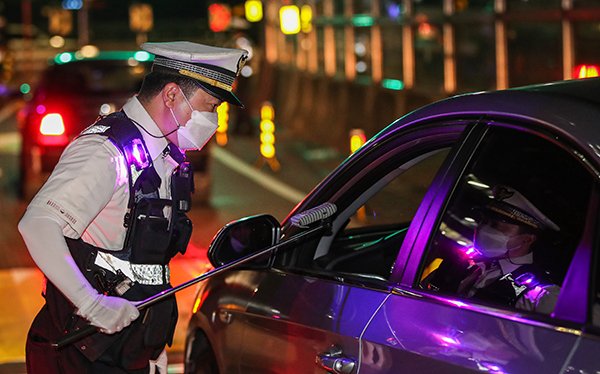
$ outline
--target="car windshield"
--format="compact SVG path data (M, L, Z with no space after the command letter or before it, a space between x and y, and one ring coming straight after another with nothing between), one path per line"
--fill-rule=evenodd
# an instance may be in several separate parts
M55 65L48 70L41 84L43 88L52 94L71 95L77 94L96 95L101 95L111 93L129 93L138 91L144 76L149 72L149 67L145 64L140 63L134 66L129 66L126 61L95 61L83 61L60 65Z

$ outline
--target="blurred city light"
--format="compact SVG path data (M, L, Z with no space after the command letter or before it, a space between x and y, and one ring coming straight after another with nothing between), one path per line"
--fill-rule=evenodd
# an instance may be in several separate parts
M312 9L310 5L303 5L300 10L301 30L305 33L309 33L312 29L312 22L313 14Z
M274 110L270 104L271 103L265 103L261 108L261 119L272 120L274 119Z
M114 104L110 103L105 103L101 105L99 113L101 115L107 115L116 111L116 108Z
M138 61L142 62L143 61L147 61L151 58L150 54L144 51L139 51L134 54L133 58Z
M232 17L231 13L231 9L228 5L216 3L210 5L208 9L209 13L209 26L212 31L217 32L224 31L228 29L230 25Z
M284 34L296 34L300 31L301 27L300 18L300 13L298 7L293 5L283 6L280 10L280 19L281 29Z
M350 149L351 153L353 153L361 147L366 141L366 137L363 130L361 129L354 129L350 131Z
M358 56L362 57L366 55L367 49L364 43L359 41L355 43L354 48L355 52Z
M253 50L252 43L245 37L240 37L236 39L236 43L238 47L242 49L246 49L248 52L248 59L246 60L251 60L253 56Z
M389 17L392 18L398 18L402 13L402 6L397 4L390 4L387 9Z
M594 65L578 65L574 70L574 74L572 75L576 78L583 78L598 77L599 75L599 67Z
M359 73L363 73L367 70L368 66L367 66L366 62L362 61L358 61L356 64L356 71Z
M245 3L245 13L246 19L250 22L259 22L263 17L263 11L262 2L258 0L247 0Z
M81 0L63 0L62 2L62 6L64 9L71 10L77 10L81 9L83 5L83 1Z
M216 136L216 140L218 145L223 146L227 144L228 140L227 135L229 115L228 110L229 112L229 105L227 102L223 102L217 109L218 119L218 126Z
M243 67L241 71L241 75L246 78L251 76L253 73L253 69L249 66L247 65Z
M150 31L153 27L153 13L152 6L148 4L132 4L129 10L129 22L131 31L142 33Z
M48 15L49 21L48 30L50 34L55 35L64 36L69 34L72 30L73 23L72 18L72 13L70 10L59 8L52 8L48 11Z
M60 54L55 57L55 61L58 63L65 63L69 62L73 59L73 55L70 53L65 52Z
M382 81L382 85L384 88L396 90L401 90L404 88L404 84L402 81L394 79L385 79Z
M61 36L57 35L50 38L49 42L52 47L55 48L62 48L65 44L65 39Z
M267 102L262 105L261 111L261 120L260 124L261 134L260 133L261 144L260 151L262 156L268 159L273 158L275 154L275 150L274 143L275 139L274 134L275 126L273 122L274 114L274 110L270 103Z
M31 86L29 84L25 83L21 85L20 88L21 93L26 94L28 94L31 90Z
M357 15L351 19L354 26L359 27L368 27L373 25L374 21L372 17L367 15Z
M79 52L83 58L93 58L98 56L100 51L99 51L98 47L97 47L93 45L86 45L81 48Z
M422 23L418 26L418 34L422 39L426 39L427 40L432 39L436 36L437 32L435 28L430 24L426 22Z

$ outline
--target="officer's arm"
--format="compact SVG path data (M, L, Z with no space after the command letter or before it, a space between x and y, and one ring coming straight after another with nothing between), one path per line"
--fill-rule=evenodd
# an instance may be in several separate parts
M140 315L137 309L131 302L121 298L106 296L97 292L89 283L80 271L70 253L63 235L62 229L67 223L38 206L30 206L19 223L18 228L33 259L37 265L45 275L64 295L77 308L77 314L87 319L93 325L110 334L119 331L128 325Z
M532 288L525 293L520 297L515 305L519 309L534 311L544 314L549 315L554 311L561 289L561 287L557 285L543 285L543 284Z

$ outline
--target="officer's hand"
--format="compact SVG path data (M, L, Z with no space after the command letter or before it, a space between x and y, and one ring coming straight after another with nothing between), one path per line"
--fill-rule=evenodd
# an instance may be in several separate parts
M97 294L87 298L78 309L77 314L86 319L94 326L98 327L102 333L112 334L120 331L128 325L139 316L139 311L131 302L123 298L107 296L102 294Z

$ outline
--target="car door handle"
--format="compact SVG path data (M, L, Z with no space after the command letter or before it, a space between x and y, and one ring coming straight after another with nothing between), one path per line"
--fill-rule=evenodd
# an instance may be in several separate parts
M316 363L322 367L326 370L331 373L340 374L349 374L353 373L356 365L356 361L350 358L345 357L341 348L336 345L332 345L328 351L322 353L317 355L316 359Z

